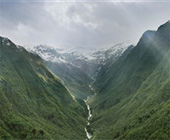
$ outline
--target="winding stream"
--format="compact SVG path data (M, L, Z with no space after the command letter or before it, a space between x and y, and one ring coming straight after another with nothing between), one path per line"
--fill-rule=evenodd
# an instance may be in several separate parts
M98 74L98 72L96 72L92 77L92 81L93 79L92 83L89 84L89 87L94 94L87 97L86 101L85 99L84 101L87 107L88 113L87 124L85 128L84 127L87 139L85 140L90 140L92 137L92 132L90 124L91 119L92 121L92 115L93 117L91 109L88 103L87 102L89 99L97 95L97 93L96 93L94 88L92 86L93 84L96 80L95 76L96 78Z
M90 125L90 121L92 120L92 112L90 107L88 103L87 104L87 100L91 98L96 95L96 93L94 89L93 89L91 85L93 84L90 84L89 86L92 91L93 91L94 95L92 95L88 96L86 100L84 100L85 103L87 107L88 113L87 124L85 128L85 132L87 137L87 140L90 140L91 136L92 138L92 133Z
M92 136L92 135L90 131L91 127L90 129L90 120L92 119L92 115L90 107L87 103L87 99L89 99L89 95L88 97L85 101L88 111L88 113L87 124L85 128L85 132L87 137L87 140L89 140Z

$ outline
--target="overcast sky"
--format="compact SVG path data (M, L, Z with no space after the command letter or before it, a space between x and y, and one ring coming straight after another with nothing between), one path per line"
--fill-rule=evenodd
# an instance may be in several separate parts
M73 47L91 47L95 48L112 46L113 44L128 41L135 43L139 40L144 31L148 30L155 30L162 24L169 20L170 20L170 0L160 1L156 0L141 2L143 0L132 2L123 2L120 0L116 0L116 2L113 0L79 0L79 2L75 2L74 0L65 0L65 2L54 2L54 0L40 0L32 2L28 0L24 1L18 0L0 0L0 36L7 37L17 44L24 45L50 44L58 46Z

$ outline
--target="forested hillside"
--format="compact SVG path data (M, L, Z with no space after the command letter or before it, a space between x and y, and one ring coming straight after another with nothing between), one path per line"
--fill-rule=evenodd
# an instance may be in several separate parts
M88 102L93 106L93 111L94 117L92 122L92 126L94 129L94 135L93 139L162 139L169 139L170 137L170 77L170 21L160 26L157 31L146 31L142 36L138 43L132 50L128 51L128 50L115 62L109 62L103 67L99 73L94 85L98 94L92 99Z
M84 109L71 95L68 91L62 84L59 78L58 78L49 71L43 63L43 60L39 56L28 53L25 49L20 46L16 45L7 38L0 37L0 139L6 139L4 138L15 139L72 139L84 139L85 137L84 127L86 123L85 119L86 115Z

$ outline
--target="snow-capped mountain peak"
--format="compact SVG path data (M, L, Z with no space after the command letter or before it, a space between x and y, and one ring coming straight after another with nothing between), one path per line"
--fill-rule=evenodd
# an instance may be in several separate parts
M44 45L37 45L39 46L30 47L26 47L26 49L33 53L36 53L37 54L42 58L47 61L50 61L56 63L68 63L63 57L60 52L61 51L62 53L63 49L59 49L52 46Z
M77 48L63 49L59 47L44 45L40 45L32 47L24 47L28 50L33 53L35 53L37 54L46 61L47 61L59 64L69 64L78 68L87 73L93 73L94 75L94 70L97 71L95 70L99 71L100 70L102 65L105 65L108 59L114 59L122 55L121 54L131 45L129 42L126 42L122 43L116 44L109 48L95 49L88 49L81 47L82 48Z

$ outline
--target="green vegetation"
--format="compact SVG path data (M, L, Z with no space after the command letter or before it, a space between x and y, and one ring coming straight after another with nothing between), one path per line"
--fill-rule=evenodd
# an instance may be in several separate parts
M83 107L75 100L72 97L65 87L61 83L59 79L55 76L44 66L43 62L40 57L27 52L26 50L21 47L18 47L9 40L5 38L0 37L0 103L0 139L6 139L4 138L15 139L72 139L84 139L85 137L84 126L86 125L85 112Z
M115 62L108 61L108 62L102 69L97 78L95 85L94 85L99 94L88 102L93 106L93 111L94 117L92 122L92 126L94 130L94 134L93 139L166 139L164 140L170 139L170 58L170 22L168 22L163 25L159 27L157 31L149 31L145 32L137 45L130 52L126 52Z
M141 38L135 47L131 46L118 58L114 60L109 58L98 74L94 85L97 95L90 98L88 102L92 108L93 118L88 127L93 134L92 139L158 139L165 140L170 139L170 22L168 22L159 27L157 31L146 31ZM0 37L0 139L86 139L84 128L86 126L87 112L83 99L92 93L87 85L92 81L86 74L75 67L70 68L67 64L58 65L50 62L45 62L37 55L28 52L23 48L17 46L7 39ZM59 76L64 82L60 81ZM72 95L76 97L75 99Z
M79 100L83 100L87 98L88 95L92 95L93 94L90 89L88 85L93 81L82 71L78 68L72 65L67 63L59 64L51 62L46 62L47 67L56 75L62 79L63 83L69 90L74 97Z

